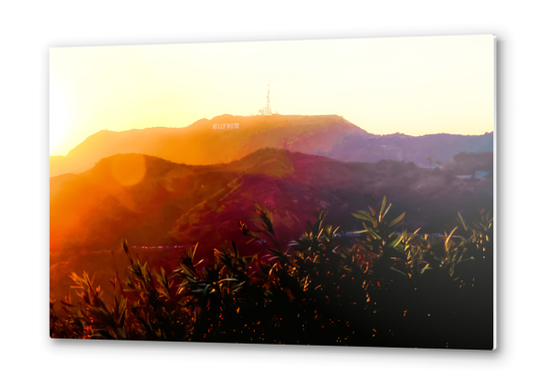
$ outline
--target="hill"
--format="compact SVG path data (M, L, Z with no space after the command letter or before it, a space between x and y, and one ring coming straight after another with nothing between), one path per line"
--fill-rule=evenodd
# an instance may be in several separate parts
M482 152L493 150L493 133L477 136L446 135L446 134L416 137L398 134L381 136L371 134L337 115L321 116L284 116L280 115L244 117L240 116L222 115L209 120L203 119L185 128L169 128L159 127L119 132L109 131L101 131L91 136L69 152L67 156L50 156L50 177L68 173L81 173L93 167L100 159L121 153L138 153L162 158L173 162L194 165L204 165L226 163L240 159L259 149L266 147L329 157L342 161L373 162L385 159L404 161L412 161L419 166L426 166L429 155L444 162L449 161L453 155L461 151Z
M248 245L239 228L240 221L255 229L250 219L254 214L254 202L273 211L275 229L283 247L303 232L306 221L312 220L317 209L328 209L328 223L341 226L341 234L360 229L360 223L350 213L367 208L372 193L379 199L385 196L393 203L389 217L408 211L405 224L411 231L421 226L423 232L441 232L445 230L442 223L454 221L457 211L471 211L476 205L490 210L492 206L492 179L470 180L455 179L451 170L420 168L413 163L385 160L374 163L342 162L324 157L268 148L259 150L241 159L225 164L195 166L175 163L155 157L137 154L121 154L102 159L92 169L80 174L65 174L50 179L50 236L51 286L64 293L71 283L67 275L73 271L95 273L100 284L105 284L126 261L125 257L115 258L113 252L119 249L120 240L125 239L153 265L168 267L178 259L180 246L192 246L199 242L198 254L204 257L211 256L213 248L233 239L247 252L260 252L262 247L254 243Z
M371 162L387 159L401 161L411 161L419 166L428 167L428 156L432 156L435 161L439 160L443 163L449 162L453 156L461 152L479 153L484 152L493 152L493 133L471 136L447 134L436 134L420 136L411 136L397 133L397 134L379 136L375 135L351 136L347 140L343 140L330 151L324 155L344 161Z
M194 244L204 240L214 243L224 239L237 239L239 219L244 221L253 216L253 202L274 210L278 231L301 231L317 209L330 209L329 219L349 230L358 224L349 213L366 208L368 201L365 194L386 195L394 204L393 211L397 214L415 207L415 214L406 220L411 227L424 226L426 231L440 231L430 218L440 215L452 215L477 199L482 203L491 201L492 191L491 182L481 180L477 183L451 179L445 170L420 168L411 162L382 161L375 163L341 162L323 157L267 148L260 150L232 163L206 166L192 166L175 163L155 157L136 154L117 155L100 160L91 170L77 175L70 174L51 178L51 251L73 249L102 250L118 246L120 239L125 238L142 245ZM133 167L139 160L145 168L141 179L131 184L125 182L127 170L120 179L115 170L120 166Z
M64 173L79 173L89 169L101 159L120 153L138 153L158 157L178 163L201 165L232 162L241 158L261 148L269 147L286 149L308 153L327 152L344 137L350 135L363 135L368 133L338 116L251 116L247 117L227 115L222 115L209 120L204 118L185 128L167 128L159 127L119 132L109 131L101 131L91 136L69 152L67 156L56 156L51 159L51 177Z

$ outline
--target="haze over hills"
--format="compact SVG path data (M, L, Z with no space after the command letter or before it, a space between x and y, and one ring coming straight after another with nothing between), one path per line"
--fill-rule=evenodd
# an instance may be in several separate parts
M443 163L449 162L453 156L460 152L486 153L493 151L493 133L472 136L445 134L435 134L420 136L411 136L397 133L383 136L376 135L352 136L337 145L324 155L344 161L371 162L387 159L402 161L411 161L421 167L428 166L427 156L432 156L434 160L439 160Z
M413 229L421 226L428 231L443 231L436 223L444 222L443 217L453 218L457 212L471 207L477 202L490 209L492 198L492 180L463 181L454 179L439 169L418 168L415 164L387 160L374 163L342 162L324 157L267 148L259 150L239 160L224 164L197 166L178 164L158 158L139 154L122 154L103 159L90 170L79 175L67 174L51 178L50 217L51 252L75 250L99 250L116 248L122 238L127 238L132 245L192 245L199 242L213 247L225 240L243 241L238 226L240 220L250 222L255 202L274 211L277 233L287 241L303 231L307 220L312 219L317 209L329 209L329 219L346 231L358 228L360 223L350 215L353 211L367 208L366 193L374 193L379 200L385 195L393 204L390 214L399 214L405 210L409 212L405 223ZM123 185L115 175L115 164L133 164L142 159L145 169L142 181L132 186Z
M493 134L470 136L440 134L416 137L399 134L381 136L371 134L338 116L259 116L243 117L224 115L211 120L203 119L185 128L151 128L119 132L101 131L89 137L66 156L50 156L50 243L51 277L56 295L69 289L71 271L95 273L100 284L106 284L124 260L115 259L108 250L117 250L122 239L135 246L193 246L199 242L198 255L207 257L225 241L235 241L247 252L257 253L262 249L255 243L248 245L239 228L239 220L252 226L254 202L273 211L276 232L284 247L304 231L306 221L312 220L317 210L328 209L327 223L341 226L342 233L360 229L361 223L350 213L367 208L369 193L379 199L386 196L393 205L389 213L392 217L408 211L404 224L411 230L421 227L424 232L442 232L444 223L452 223L458 211L472 211L475 206L491 209L492 205L492 166ZM178 249L147 251L148 261L166 267L178 259ZM476 171L489 171L489 176L481 180L456 179L454 175L470 174ZM429 154L447 164L441 169L426 169Z
M226 164L204 165L185 165L142 154L119 154L102 159L91 169L80 174L65 174L50 178L50 231L51 297L61 299L71 286L70 273L87 271L100 286L109 285L109 279L126 266L127 260L124 255L114 256L122 239L127 239L130 246L138 246L137 252L147 261L157 267L171 268L179 257L179 249L165 249L141 250L141 246L193 246L198 243L198 256L207 258L226 241L235 241L245 255L261 252L263 247L255 243L247 244L239 228L239 221L243 221L253 230L254 202L273 211L274 228L284 247L304 231L306 221L313 220L317 210L328 209L327 224L340 225L343 237L346 232L361 229L361 223L350 214L360 209L367 210L368 194L374 194L378 200L385 196L393 204L389 214L391 218L407 211L404 224L411 230L422 227L422 231L430 233L445 231L444 223L453 223L458 212L475 211L477 207L492 209L492 173L480 180L457 179L453 176L471 169L465 165L476 164L476 169L491 170L492 153L460 154L441 169L420 168L413 163L384 160L374 163L343 162L325 157L267 148L258 150L243 158Z
M462 151L475 152L493 151L493 134L469 136L441 134L416 137L399 134L381 136L371 134L341 117L335 115L323 116L284 116L280 115L244 117L240 116L222 115L209 120L204 118L185 128L150 128L118 132L112 131L101 131L91 136L69 152L67 156L50 156L50 177L68 173L81 173L93 167L100 159L122 153L138 153L158 157L178 163L200 165L226 163L240 159L259 149L267 147L324 156L343 161L374 162L385 159L412 161L421 166L427 165L427 155L446 163L455 154Z
M139 153L158 157L178 163L198 165L225 163L239 159L263 147L283 148L306 153L327 152L346 135L363 135L368 133L338 116L284 116L278 115L241 117L243 116L222 115L209 120L204 118L185 128L166 128L160 127L118 132L110 131L101 131L89 137L79 145L70 151L66 157L55 157L51 163L51 176L66 173L79 173L90 168L102 158L119 153ZM237 128L232 128L232 124L237 124Z

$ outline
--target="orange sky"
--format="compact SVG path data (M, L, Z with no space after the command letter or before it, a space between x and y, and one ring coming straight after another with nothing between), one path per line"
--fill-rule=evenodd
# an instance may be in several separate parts
M325 40L204 44L55 48L50 49L50 155L63 155L93 133L106 129L118 131L158 126L184 127L200 119L224 114L241 115L256 114L265 105L268 80L271 84L271 108L283 115L304 115L337 114L372 133L385 134L400 132L412 135L435 133L481 134L493 130L494 106L494 37L490 35L470 36Z

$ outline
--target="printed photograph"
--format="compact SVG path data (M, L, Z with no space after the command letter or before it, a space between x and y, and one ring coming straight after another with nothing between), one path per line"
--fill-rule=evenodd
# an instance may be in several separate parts
M50 48L49 55L50 246L50 337L54 339L101 339L370 347L437 348L492 350L495 345L494 168L495 84L495 39L493 35L450 36Z

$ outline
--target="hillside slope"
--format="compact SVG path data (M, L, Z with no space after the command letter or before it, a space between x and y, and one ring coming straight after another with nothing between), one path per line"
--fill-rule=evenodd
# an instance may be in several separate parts
M371 162L387 159L402 161L412 161L419 166L427 166L427 155L446 163L455 154L462 151L475 152L493 151L493 133L476 136L451 135L445 134L416 137L399 134L379 136L370 134L339 116L283 116L279 115L243 117L239 116L223 115L209 120L203 119L185 128L151 128L119 132L109 131L101 131L91 136L69 152L67 156L50 156L50 177L68 173L81 173L93 167L100 159L121 153L138 153L162 158L173 162L194 165L204 165L226 163L240 159L259 149L265 148L286 149L290 151L324 156L344 161Z
M238 227L241 220L253 230L254 202L273 211L274 226L279 240L284 248L304 231L306 221L314 219L314 214L321 209L328 209L327 223L341 226L341 233L362 229L361 222L350 213L366 208L370 198L365 194L374 194L378 200L385 196L393 203L389 214L391 218L407 211L404 224L411 230L422 227L422 232L444 232L443 223L453 223L457 211L472 212L475 207L492 209L492 174L480 180L455 178L452 170L420 168L413 163L385 160L374 163L341 162L324 157L267 148L259 150L239 160L225 164L198 166L178 164L155 157L136 154L115 155L101 160L92 169L80 174L65 174L50 179L50 259L51 296L61 298L72 284L69 273L86 271L96 278L96 284L109 284L109 279L126 266L126 256L118 253L122 239L126 239L144 259L157 267L171 268L180 255L177 247L198 246L198 257L208 258L216 248L228 241L235 241L245 255L261 252L263 247L255 243L248 244ZM475 155L482 164L486 154Z
M69 152L66 157L56 156L51 159L50 176L54 176L65 173L79 173L91 168L102 158L123 153L138 153L158 157L178 163L201 165L224 163L239 159L259 149L267 147L280 148L312 154L328 152L346 136L353 135L358 136L367 135L365 131L338 116L280 116L282 115L244 117L240 116L222 115L209 120L203 119L185 128L151 128L119 132L109 131L101 131L91 136ZM238 124L238 128L232 128L232 124Z
M239 239L238 223L253 217L253 202L274 210L278 232L290 238L292 233L300 233L304 228L305 221L312 218L317 209L329 209L329 219L349 231L360 224L349 215L356 210L365 209L368 202L366 194L374 194L380 198L385 195L394 203L391 214L398 214L405 210L412 212L405 222L412 227L424 226L426 231L440 231L435 223L442 222L441 216L453 216L457 210L468 208L477 201L490 208L492 195L492 180L463 181L450 178L445 171L420 168L412 163L385 161L374 163L357 163L341 162L323 157L272 149L262 149L240 160L225 164L205 166L191 166L170 162L159 158L135 154L116 155L102 160L90 170L78 175L65 175L51 178L51 251L75 249L101 250L115 248L123 237L138 245L166 245L175 244L192 245L199 241L214 245L224 239ZM145 170L143 178L134 185L126 185L115 175L115 168L119 162L129 167L136 163L137 156L143 159Z

